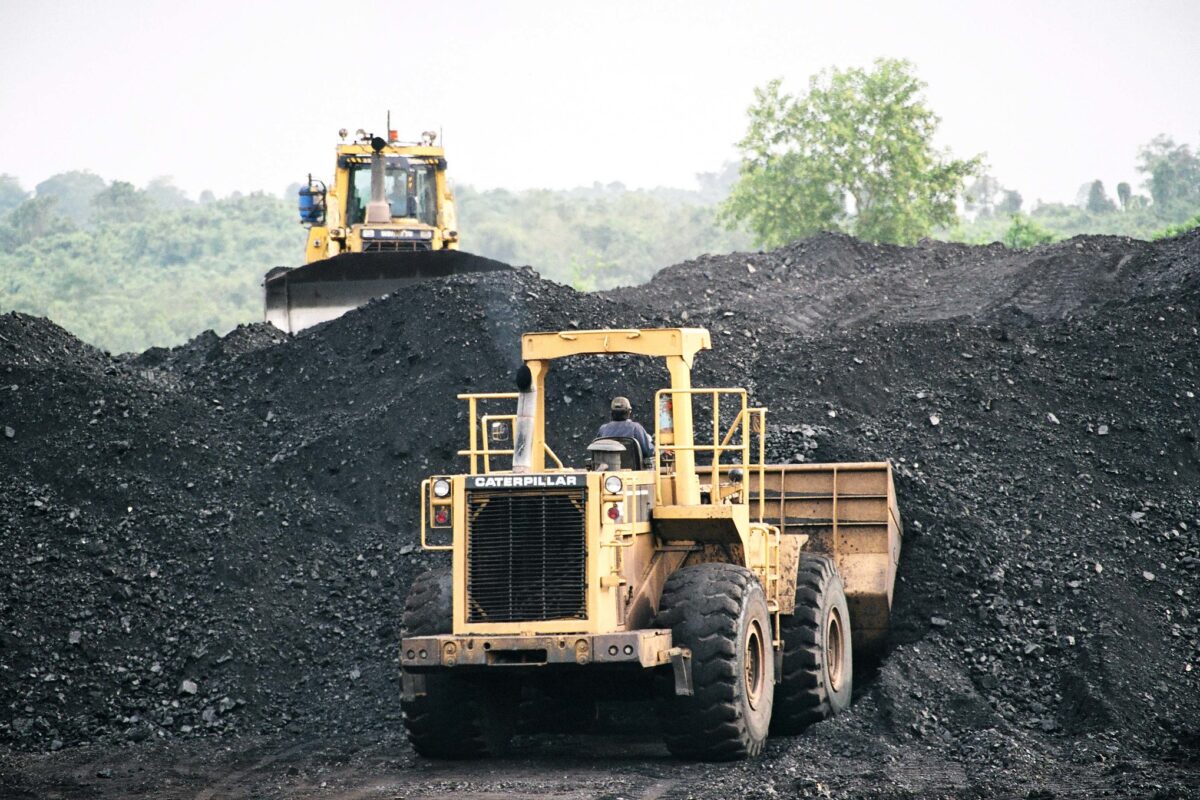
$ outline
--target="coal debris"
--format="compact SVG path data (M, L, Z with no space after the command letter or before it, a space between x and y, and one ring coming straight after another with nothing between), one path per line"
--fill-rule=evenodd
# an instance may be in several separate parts
M15 751L45 751L97 743L278 733L334 736L399 730L398 621L409 581L443 557L416 547L416 487L427 474L459 470L466 423L456 392L507 388L519 359L519 333L564 328L706 326L715 348L697 357L695 385L744 385L769 411L771 461L892 459L906 531L888 651L864 671L850 712L769 749L767 759L792 776L778 790L814 792L802 769L827 753L929 754L1006 771L1054 769L1055 760L1200 759L1200 633L1196 595L1200 568L1200 233L1154 243L1090 236L1027 251L927 242L912 248L880 246L826 233L768 253L708 256L665 269L643 286L583 294L521 270L458 276L416 284L293 337L259 324L136 355L109 356L46 320L13 313L0 316L0 474L0 548L5 553L0 588L0 741ZM550 442L577 461L615 394L629 396L644 419L666 372L651 361L581 358L549 374ZM748 767L713 774L712 792L734 791Z

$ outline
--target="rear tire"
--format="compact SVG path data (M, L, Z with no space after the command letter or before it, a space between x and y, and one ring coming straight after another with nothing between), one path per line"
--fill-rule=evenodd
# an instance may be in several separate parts
M725 563L705 563L676 570L666 581L654 627L671 628L673 645L690 649L694 696L676 696L670 672L663 674L660 719L665 745L675 757L708 761L726 761L756 756L761 752L769 730L775 686L771 621L763 588L753 573L744 567Z
M402 703L405 726L410 743L419 754L432 758L459 759L487 757L504 753L512 737L516 713L516 688L487 675L462 675L443 670L426 674L424 695ZM404 636L418 636L443 634L452 632L452 582L449 568L425 573L414 581L406 598L403 620Z
M850 704L853 682L853 660L848 610L842 581L832 560L825 556L802 554L798 573L795 613L781 617L781 633L783 640L783 675L775 695L775 706L771 729L772 735L795 735L814 723L827 719L846 709Z

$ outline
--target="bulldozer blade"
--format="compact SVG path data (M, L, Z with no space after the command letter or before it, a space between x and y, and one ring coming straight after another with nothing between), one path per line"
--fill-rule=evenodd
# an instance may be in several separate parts
M264 281L266 321L285 332L294 333L317 324L334 319L372 299L385 295L410 282L465 273L505 270L513 267L501 262L457 250L344 254L296 268L277 267L266 274Z

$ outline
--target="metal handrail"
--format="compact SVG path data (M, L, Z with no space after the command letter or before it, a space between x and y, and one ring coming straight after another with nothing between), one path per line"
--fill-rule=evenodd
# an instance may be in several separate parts
M457 456L469 457L469 474L474 475L479 474L479 458L483 460L483 474L491 474L490 456L512 456L514 452L513 448L503 449L490 449L486 423L490 420L510 419L515 436L516 414L479 415L478 400L515 400L519 398L519 394L515 392L502 392L500 393L465 393L457 395L458 399L468 401L469 434L469 448L457 450ZM555 464L558 469L567 469L548 443L543 442L543 448L545 453ZM478 447L479 438L482 434L483 440L483 448Z
M477 425L478 409L478 400L517 400L520 394L514 392L503 392L501 393L465 393L457 395L458 400L468 400L469 447L467 451L459 451L459 455L465 455L469 457L469 470L472 475L478 474L478 457L487 450L486 445L482 452L478 447Z
M712 397L712 444L695 444L695 427L693 423L693 444L686 446L672 444L669 449L685 452L713 452L712 468L719 485L719 476L723 466L720 460L724 452L741 452L740 464L730 464L726 470L739 467L745 471L753 465L750 459L750 410L747 404L747 391L743 388L717 388L661 389L655 393L655 440L658 444L654 457L655 490L658 501L662 501L662 473L660 468L661 436L661 415L657 412L662 406L662 397L669 396L673 399L679 395L706 395ZM720 395L732 395L740 399L741 407L725 435L718 440L721 431L720 414ZM740 426L743 440L737 444L727 444ZM720 503L719 492L710 492L709 503L715 505ZM748 491L741 491L739 495L742 503L748 502ZM761 460L757 467L762 470ZM762 515L760 506L760 521Z
M544 451L556 464L558 469L565 469L563 462L559 458L550 447L548 443L543 442Z
M507 420L510 424L510 430L515 437L517 414L491 415L485 414L480 417L480 425L483 436L483 456L484 474L491 474L490 459L492 455L501 456L505 455L512 456L515 452L514 448L492 450L490 446L491 438L489 431L490 423L495 420Z

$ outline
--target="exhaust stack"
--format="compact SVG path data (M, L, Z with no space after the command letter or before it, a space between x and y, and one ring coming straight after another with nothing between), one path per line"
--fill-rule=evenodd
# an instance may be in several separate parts
M384 224L391 222L391 212L390 207L385 197L384 172L385 163L381 151L387 144L385 140L379 137L374 137L371 142L373 150L371 165L371 197L366 210L366 224Z
M514 473L529 473L532 469L532 448L537 400L537 389L533 382L531 370L527 365L523 365L517 372L517 383L519 392L517 404L517 416L514 437L512 468Z

